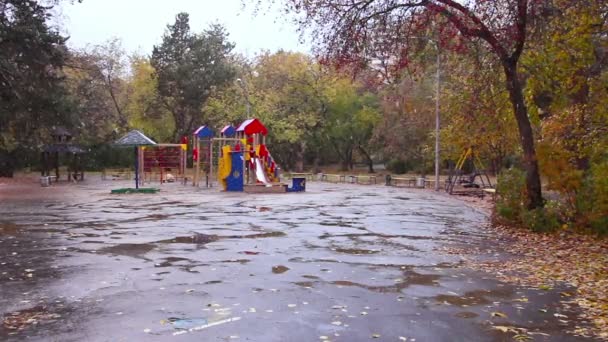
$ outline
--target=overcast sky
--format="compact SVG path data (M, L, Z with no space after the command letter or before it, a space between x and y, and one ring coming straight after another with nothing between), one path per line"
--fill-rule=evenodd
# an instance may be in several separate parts
M266 13L253 14L253 7L242 9L241 0L84 0L83 2L71 4L65 1L61 13L64 31L71 37L68 42L69 46L79 48L84 47L88 44L99 44L113 37L120 37L127 52L151 53L153 45L159 44L167 24L174 23L175 15L180 12L189 12L191 29L195 32L200 32L212 23L224 24L230 34L230 40L236 43L235 51L251 56L263 49L274 51L281 49L292 51L310 52L309 44L301 44L296 29L277 5Z

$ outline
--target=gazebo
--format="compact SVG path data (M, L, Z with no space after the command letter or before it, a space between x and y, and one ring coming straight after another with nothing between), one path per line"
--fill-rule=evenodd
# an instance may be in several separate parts
M59 168L61 155L65 156L68 168L67 180L81 181L84 180L84 172L82 166L82 155L87 152L81 147L72 143L73 136L68 130L63 127L56 127L51 134L52 143L44 146L41 153L42 168L41 173L42 176L50 176L51 170L55 169L55 178L59 181L60 177Z
M156 142L149 138L140 131L138 130L132 130L122 137L116 141L112 144L117 147L134 148L135 164L135 190L131 191L132 189L123 189L113 190L113 192L121 192L122 190L126 190L128 192L139 192L140 175L140 155L139 151L141 146L156 145ZM142 189L141 193L150 189ZM143 168L142 164L141 168Z

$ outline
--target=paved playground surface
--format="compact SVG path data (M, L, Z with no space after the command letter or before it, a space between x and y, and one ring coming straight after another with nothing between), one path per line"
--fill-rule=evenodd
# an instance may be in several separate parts
M560 293L569 289L527 289L502 283L491 276L463 267L462 258L481 258L494 239L483 229L488 214L465 205L461 201L429 191L375 186L309 183L306 194L260 194L226 193L176 184L164 185L156 195L110 195L108 190L131 183L91 181L80 185L62 184L47 189L32 185L0 189L0 340L65 341L501 341L513 341L514 329L525 328L527 337L539 341L571 341L579 339L564 332L576 324L574 311L565 310Z

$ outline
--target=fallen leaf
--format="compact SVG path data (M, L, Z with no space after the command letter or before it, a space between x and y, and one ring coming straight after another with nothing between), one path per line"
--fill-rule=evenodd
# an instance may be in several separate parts
M491 315L493 317L507 318L507 315L501 312L492 312Z

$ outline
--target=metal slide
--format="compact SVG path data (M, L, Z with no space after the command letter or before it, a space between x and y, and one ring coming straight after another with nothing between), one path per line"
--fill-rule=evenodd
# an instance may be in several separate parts
M256 171L255 172L257 180L261 182L266 185L270 185L270 183L267 178L266 173L262 164L261 160L258 158L254 158L255 163L256 167Z

